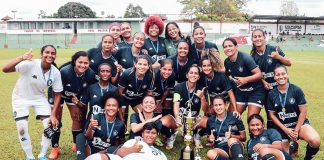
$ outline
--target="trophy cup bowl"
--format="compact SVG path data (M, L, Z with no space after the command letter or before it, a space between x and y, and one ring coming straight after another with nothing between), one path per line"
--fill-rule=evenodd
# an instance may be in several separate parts
M193 149L191 149L190 145L192 144L193 140L193 135L194 123L195 117L192 117L191 112L189 112L187 116L184 117L185 124L184 127L185 133L184 140L186 147L182 150L181 159L186 160L193 160L194 158L194 153Z

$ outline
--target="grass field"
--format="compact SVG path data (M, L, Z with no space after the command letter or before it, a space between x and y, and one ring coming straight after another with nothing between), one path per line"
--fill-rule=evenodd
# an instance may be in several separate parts
M321 140L323 143L324 131L324 117L323 119L324 111L324 99L324 85L320 85L324 82L324 51L305 52L295 52L285 51L286 55L292 60L293 65L289 69L290 82L296 84L302 88L306 96L308 112L307 116L310 120L313 127L318 131L321 136ZM1 150L0 159L25 159L25 155L18 140L18 137L14 121L12 117L11 96L12 90L18 77L17 73L6 74L0 71L0 108L2 109L0 113L0 137L1 139L0 144ZM72 137L70 129L71 125L70 117L67 108L64 108L63 123L60 145L61 151L60 159L66 160L75 159L76 157L71 151ZM37 156L40 149L40 139L43 131L41 123L35 120L33 110L30 110L31 112L29 120L29 133L32 140L34 156ZM0 49L0 65L1 67L11 59L27 51L27 49ZM58 49L58 53L56 61L58 65L60 65L69 60L72 54L76 52L79 49ZM180 136L178 136L173 151L167 151L162 149L166 154L170 160L174 160L179 159L180 150L183 146ZM300 154L293 159L303 159L305 152L305 143L302 141L300 148ZM315 159L324 159L324 152L322 146ZM35 58L39 57L40 53L40 49L34 49L33 52ZM208 149L205 147L200 154L203 158ZM246 119L246 113L244 113L243 121ZM204 137L202 141L206 141L206 137ZM264 110L262 110L262 114L264 115Z

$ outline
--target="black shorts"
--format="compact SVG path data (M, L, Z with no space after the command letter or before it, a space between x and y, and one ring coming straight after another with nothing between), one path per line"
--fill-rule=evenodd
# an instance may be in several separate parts
M236 88L234 92L236 97L237 104L242 105L254 105L259 107L262 108L265 102L265 95L266 93L264 89L262 88L255 88L254 90L250 91L242 91L237 88Z
M289 136L282 130L278 127L276 125L275 129L281 134L283 142L284 141L288 141L289 143L290 139ZM303 124L303 125L307 124L310 125L310 123L308 119L306 118ZM295 126L290 126L292 127L288 127L291 128L295 128Z

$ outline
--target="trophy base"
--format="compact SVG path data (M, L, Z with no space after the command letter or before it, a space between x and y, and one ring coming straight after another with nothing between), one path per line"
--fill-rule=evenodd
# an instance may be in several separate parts
M195 158L194 151L193 150L189 151L190 152L185 151L185 148L181 150L181 156L179 160L194 160Z

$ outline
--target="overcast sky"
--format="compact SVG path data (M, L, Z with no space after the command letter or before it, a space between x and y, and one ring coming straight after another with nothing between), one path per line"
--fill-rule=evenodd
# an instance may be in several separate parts
M96 15L101 17L101 12L104 11L104 15L110 14L114 14L116 17L123 16L126 8L129 3L133 3L135 5L140 5L143 9L146 14L180 14L182 7L180 3L175 0L79 0L75 2L79 2L89 7L98 14ZM70 1L66 0L7 0L2 6L0 10L0 16L1 18L7 15L11 17L15 17L12 11L18 11L14 14L16 18L37 18L38 14L40 10L44 10L48 16L58 11L58 8ZM280 15L280 5L282 0L250 0L247 4L246 9L255 14L261 14ZM324 0L295 0L296 3L299 9L299 14L304 14L311 17L324 16Z

